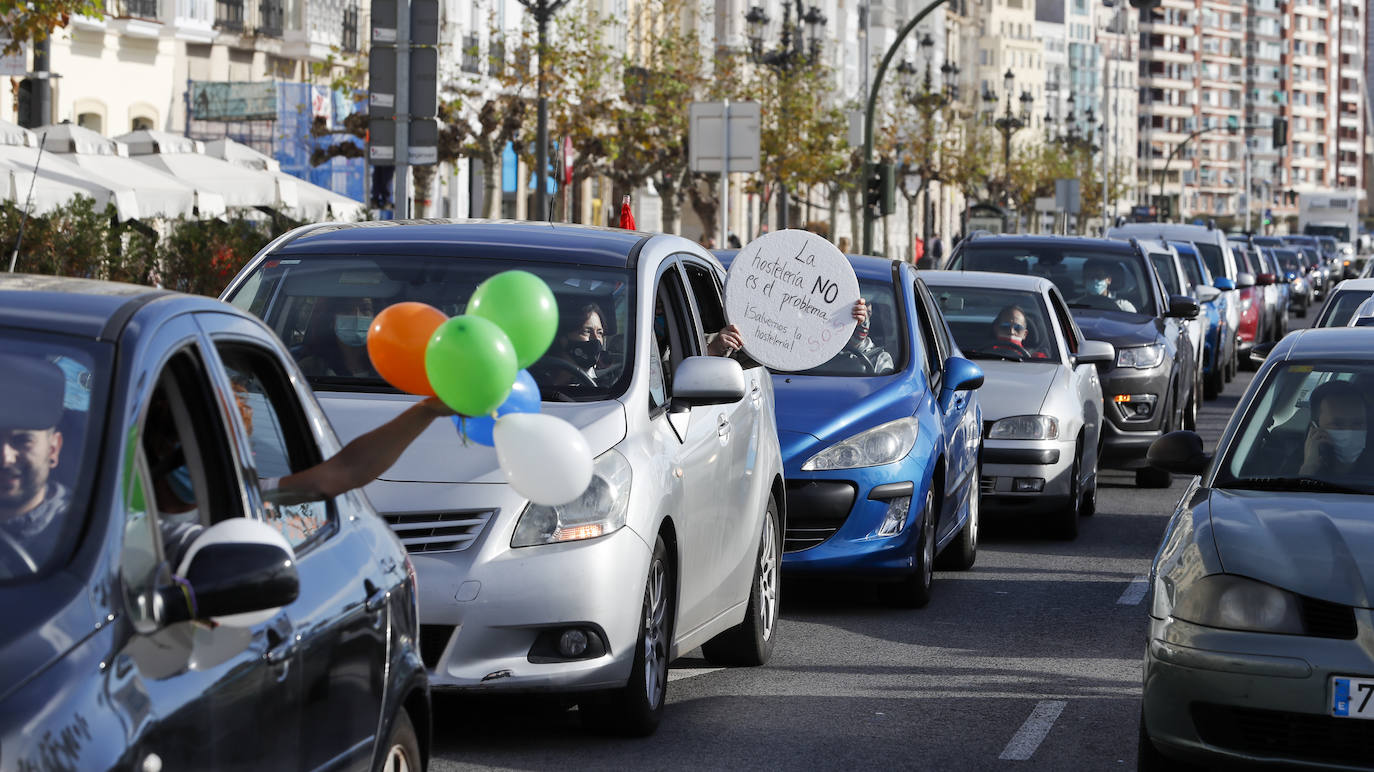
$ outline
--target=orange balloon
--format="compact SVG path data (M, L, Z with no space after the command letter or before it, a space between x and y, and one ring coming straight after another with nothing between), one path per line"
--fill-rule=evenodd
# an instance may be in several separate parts
M426 373L425 352L432 333L449 318L441 311L427 304L416 302L402 302L387 307L375 316L367 336L367 348L370 359L377 372L392 385L403 391L422 396L435 396Z

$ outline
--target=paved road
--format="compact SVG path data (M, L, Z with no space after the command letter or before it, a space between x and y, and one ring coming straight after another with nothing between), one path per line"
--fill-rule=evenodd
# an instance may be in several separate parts
M1144 578L1169 516L1186 482L1178 477L1170 490L1140 490L1127 473L1103 472L1096 516L1083 521L1079 538L1069 543L1046 540L1023 521L986 522L976 566L966 573L937 572L934 598L925 610L903 611L886 608L864 585L826 586L786 582L780 639L770 665L755 669L722 670L690 657L675 663L665 721L653 738L632 741L591 735L581 729L574 713L554 701L438 702L434 769L727 769L750 768L835 769L874 768L1060 770L1064 769L1134 769L1141 659L1145 642ZM1244 372L1217 400L1204 405L1199 426L1209 445L1214 444L1252 375Z

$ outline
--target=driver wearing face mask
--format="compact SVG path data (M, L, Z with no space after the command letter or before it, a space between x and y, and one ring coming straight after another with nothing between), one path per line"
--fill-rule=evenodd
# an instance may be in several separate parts
M1314 389L1309 400L1312 420L1303 448L1300 476L1328 479L1352 476L1356 473L1367 473L1374 465L1374 453L1369 449L1368 434L1369 415L1363 396L1358 388L1346 381L1330 381Z
M566 326L559 340L561 358L573 364L590 381L591 385L597 385L597 369L600 365L605 349L606 334L601 309L595 304L586 304L579 309L573 318L572 323Z
M870 307L864 299L860 298L856 302L851 312L856 324L854 329L844 348L845 351L858 356L868 363L871 373L880 375L890 373L895 369L892 355L884 348L874 343L870 336L871 328Z
M367 335L374 317L372 299L364 297L322 297L317 299L311 327L306 337L310 348L304 356L298 357L298 365L307 376L376 378L376 374L371 364L366 347Z
M1083 276L1085 293L1071 301L1074 306L1101 307L1104 303L1113 305L1120 310L1133 313L1138 310L1133 303L1126 299L1117 297L1112 291L1112 262L1100 259L1090 259L1083 264Z

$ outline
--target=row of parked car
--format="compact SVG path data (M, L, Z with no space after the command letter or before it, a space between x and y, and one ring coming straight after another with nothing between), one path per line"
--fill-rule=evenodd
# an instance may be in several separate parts
M876 258L850 257L869 315L832 361L804 373L772 373L743 356L715 357L728 252L712 254L679 237L542 223L424 222L307 225L272 242L225 290L222 303L127 285L23 276L0 279L0 366L19 375L0 386L0 439L15 450L0 484L0 600L21 618L0 636L0 768L38 766L56 752L78 769L141 765L375 768L399 760L422 767L431 731L429 692L566 692L590 727L627 734L652 733L664 714L668 662L691 649L722 665L762 665L777 642L781 571L871 578L896 605L925 605L937 561L962 570L975 564L982 507L1038 517L1055 536L1071 539L1095 506L1098 467L1135 469L1139 485L1168 485L1170 472L1146 462L1146 449L1171 430L1195 426L1198 405L1234 375L1242 349L1284 329L1283 299L1217 231L1166 225L1094 239L1009 236L964 239L941 272ZM309 467L415 402L378 377L357 334L386 305L419 300L455 315L484 278L515 266L540 275L558 298L562 327L548 355L531 367L545 410L578 426L595 456L593 484L579 500L557 508L530 504L504 483L493 448L463 441L446 421L433 424L364 492L284 506L267 504L260 484ZM176 527L266 522L278 539L225 529L214 551L177 558ZM1253 315L1255 337L1239 332Z

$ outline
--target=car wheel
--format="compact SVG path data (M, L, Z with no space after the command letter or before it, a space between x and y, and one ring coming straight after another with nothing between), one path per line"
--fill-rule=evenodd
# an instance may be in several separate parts
M424 768L417 735L407 712L403 707L397 711L377 772L419 772Z
M948 546L938 559L941 568L963 571L971 569L976 561L980 519L980 501L981 495L976 482L981 476L979 469L974 483L970 485L969 501L968 505L969 513L968 519L954 543Z
M740 624L725 631L703 644L702 651L705 658L714 664L730 666L758 666L766 663L772 654L779 619L781 542L778 511L774 499L770 496L765 514L756 567L744 620Z
M1195 377L1190 393L1188 407L1185 413L1183 423L1183 427L1188 430L1195 431L1197 427L1197 421L1200 409L1200 403L1204 389L1200 371L1198 371L1197 377Z
M1075 540L1078 536L1083 497L1081 478L1081 470L1083 450L1081 440L1076 448L1073 464L1071 468L1071 488L1068 502L1063 509L1052 514L1048 529L1052 537L1060 540L1069 541Z
M1224 380L1222 375L1220 362L1218 360L1215 364L1211 373L1207 374L1204 381L1203 396L1205 400L1214 400L1219 397L1224 387Z
M881 586L886 598L891 605L908 608L923 608L929 603L932 589L935 552L935 514L933 490L927 492L917 527L921 529L919 542L917 546L912 574L895 583Z
M642 605L640 631L636 642L632 670L626 686L609 692L590 695L579 701L579 710L584 724L595 730L628 736L642 737L653 734L661 720L666 700L668 661L673 629L672 600L675 596L673 571L661 536L656 539L650 563Z

